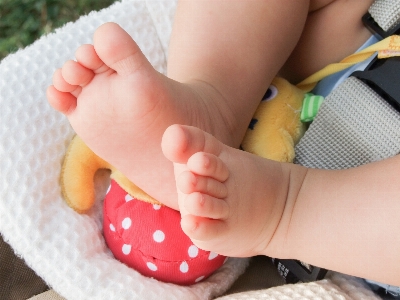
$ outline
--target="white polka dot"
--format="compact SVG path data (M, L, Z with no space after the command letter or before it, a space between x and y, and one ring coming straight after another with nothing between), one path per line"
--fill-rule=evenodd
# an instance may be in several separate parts
M122 246L122 250L123 254L127 255L130 254L131 250L131 247L133 246L125 244Z
M115 232L116 229L115 229L114 225L110 223L109 227L111 231Z
M202 276L198 278L195 280L196 283L199 282L205 278L205 276Z
M188 265L185 261L181 263L180 268L179 268L182 273L187 273L189 269L189 266Z
M157 204L153 204L153 209L155 210L159 210L161 207L161 205Z
M125 196L125 201L128 202L134 199L133 197L128 194Z
M125 218L122 222L122 226L125 230L129 229L132 223L131 219L127 217L128 218Z
M148 268L152 271L157 271L158 268L157 267L154 263L148 262L146 263Z
M153 237L154 241L159 243L163 242L165 238L165 233L160 230L158 230L154 232Z
M110 184L106 192L107 195L110 191L111 189L111 184Z
M188 255L192 258L193 258L197 257L199 250L195 245L191 245L188 249Z
M213 252L210 252L208 259L211 260L212 260L218 256L218 254Z

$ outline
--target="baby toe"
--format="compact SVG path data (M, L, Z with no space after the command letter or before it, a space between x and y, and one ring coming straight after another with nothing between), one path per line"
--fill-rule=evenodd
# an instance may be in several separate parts
M226 219L229 214L229 208L227 203L222 199L217 198L201 193L196 192L190 194L185 197L184 204L186 209L188 213L196 216L209 218L214 219Z
M70 60L66 62L62 68L62 75L66 82L71 85L76 85L83 86L87 84L92 80L94 76L94 72L92 70L88 69L76 61Z
M181 192L185 194L189 194L194 192L198 192L206 194L220 199L225 198L228 194L228 190L225 184L219 181L209 177L205 177L197 175L189 171L185 171L178 176L177 180L177 184L178 188Z
M219 181L223 182L227 180L229 176L229 171L225 163L218 157L212 154L203 152L197 152L189 158L187 165L189 170L199 175L209 177Z

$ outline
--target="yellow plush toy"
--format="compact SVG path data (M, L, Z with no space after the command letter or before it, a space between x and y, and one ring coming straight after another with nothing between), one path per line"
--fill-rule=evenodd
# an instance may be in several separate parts
M292 162L294 158L294 147L305 132L305 125L300 119L305 93L282 78L275 78L272 83L256 111L242 143L243 150L272 160L283 162Z
M183 232L180 227L180 215L178 211L170 209L148 195L125 177L108 163L93 153L83 142L79 137L75 137L71 143L65 158L61 176L61 184L65 200L69 206L79 213L84 213L92 207L95 198L94 177L98 169L111 169L111 185L104 201L103 218L103 233L107 244L116 258L146 276L152 277L163 281L186 285L198 282L210 275L223 264L226 258L217 254L198 249ZM275 78L259 106L250 125L242 144L244 150L266 158L284 162L292 162L294 155L294 146L303 134L306 126L300 121L303 100L306 94L302 91L281 78ZM170 236L174 238L168 240Z
M101 169L107 169L111 170L110 178L118 183L131 196L151 204L161 205L161 203L144 192L111 165L99 157L87 147L85 143L76 135L71 142L67 151L62 168L61 179L61 186L64 199L70 207L79 213L85 213L93 206L95 199L94 177L96 172Z

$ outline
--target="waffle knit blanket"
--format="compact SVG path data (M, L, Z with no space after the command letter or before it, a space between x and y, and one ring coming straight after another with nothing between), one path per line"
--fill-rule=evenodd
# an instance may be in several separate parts
M0 63L0 176L0 232L18 255L59 294L68 299L211 299L223 294L247 266L248 259L229 259L225 265L206 281L187 287L163 283L143 276L114 259L105 244L102 234L102 198L98 200L89 214L79 215L67 206L62 199L59 178L61 166L66 149L74 134L66 118L52 109L47 103L45 91L51 80L53 72L69 59L74 59L74 52L79 45L92 42L93 31L102 23L111 21L120 24L136 41L155 68L164 74L166 70L167 47L176 3L170 0L160 1L147 1L123 0L99 12L93 12L38 40L34 44L7 57ZM330 279L308 284L289 285L265 290L226 296L222 299L376 299L360 280L333 273Z

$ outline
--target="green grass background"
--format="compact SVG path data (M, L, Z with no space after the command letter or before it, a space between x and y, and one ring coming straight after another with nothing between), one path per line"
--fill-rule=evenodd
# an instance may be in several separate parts
M112 4L115 0L0 0L0 60L9 54L14 52L32 43L43 34L48 33L70 21L76 20L79 16L87 14L94 10L99 10Z

